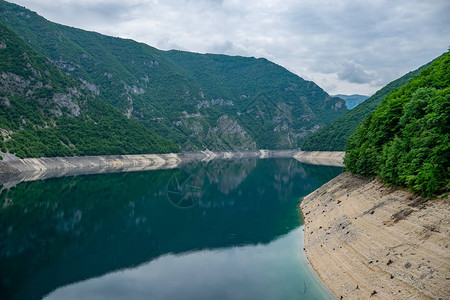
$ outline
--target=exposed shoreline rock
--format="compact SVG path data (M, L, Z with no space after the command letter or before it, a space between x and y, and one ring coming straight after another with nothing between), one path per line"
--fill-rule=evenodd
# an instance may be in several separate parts
M0 183L9 186L13 186L22 181L31 181L57 177L91 174L140 171L176 168L186 163L197 161L205 161L229 159L268 158L297 158L299 151L295 150L257 150L253 151L219 152L206 151L165 154L122 155L100 156L60 157L33 158L19 159L9 154L3 154L4 160L0 162ZM330 158L326 159L324 158L323 165L328 165ZM315 157L321 157L317 153ZM307 162L300 159L301 162ZM338 156L335 160L339 160Z
M305 218L305 250L308 259L322 280L338 298L349 299L450 299L450 248L450 205L448 197L428 201L405 190L389 188L376 179L372 180L344 173L332 180L304 198L300 206Z
M344 167L343 159L346 152L343 151L298 151L294 156L294 158L303 163L311 164L316 165L326 165L331 166Z

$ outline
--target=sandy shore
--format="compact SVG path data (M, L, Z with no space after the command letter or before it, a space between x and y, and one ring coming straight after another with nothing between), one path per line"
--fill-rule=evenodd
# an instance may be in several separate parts
M344 173L334 179L303 199L301 206L305 219L305 244L306 254L313 267L324 282L338 298L352 299L450 299L450 202L449 198L426 201L404 190L394 190L386 187L376 179L370 181Z

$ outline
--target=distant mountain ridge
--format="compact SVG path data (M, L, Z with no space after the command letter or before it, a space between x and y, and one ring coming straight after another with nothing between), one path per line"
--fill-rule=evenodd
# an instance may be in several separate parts
M53 23L24 8L4 1L0 1L0 22L9 27L38 52L67 74L81 81L99 101L112 105L128 118L136 121L157 134L173 141L184 151L201 150L287 149L298 148L306 136L345 113L347 109L343 100L329 95L313 82L308 81L265 59L209 54L198 54L180 51L163 51L135 41L111 37Z
M369 96L356 94L350 95L336 94L338 95L333 95L334 97L338 97L344 100L345 100L346 105L349 110L354 108L355 107L359 104L363 102L367 99L369 98Z

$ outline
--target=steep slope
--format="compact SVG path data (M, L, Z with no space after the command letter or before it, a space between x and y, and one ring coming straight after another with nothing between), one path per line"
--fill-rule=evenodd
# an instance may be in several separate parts
M178 51L162 51L137 42L102 35L52 23L24 8L0 0L0 21L8 25L33 47L60 67L64 72L84 82L100 99L113 105L129 118L135 119L157 133L173 140L181 146L183 150L212 149L297 148L307 135L330 122L347 111L343 100L331 97L315 84L304 80L281 67L264 59L196 54Z
M315 129L316 125L330 122L340 116L346 108L342 100L331 97L313 82L306 81L281 67L265 59L260 59L208 54L203 55L178 51L168 51L167 56L186 71L186 76L193 78L202 88L202 92L210 97L202 99L199 106L202 106L200 114L208 114L206 107L219 107L230 115L234 115L239 124L253 137L257 145L264 145L268 148L289 148L296 147L299 140Z
M332 122L326 126L321 128L306 138L301 148L306 151L344 151L349 137L355 132L358 125L372 112L378 107L386 95L392 91L406 84L410 79L419 74L421 70L427 67L431 63L429 63L416 70L408 73L398 79L393 81L378 91L368 99Z
M348 109L352 109L369 98L369 96L356 94L350 95L336 94L338 95L334 95L334 97L338 97L344 100Z
M450 265L450 252L448 248L450 241L450 202L444 199L429 201L404 189L389 188L377 179L369 179L347 173L343 173L304 198L300 205L305 217L304 244L307 257L319 276L335 295L337 299L406 299L449 299L448 276Z
M0 24L0 130L2 137L0 141L0 147L3 152L9 151L15 153L20 157L55 156L138 153L148 153L177 151L178 147L172 143L158 136L141 124L124 116L114 107L97 99L85 84L65 74L44 57L35 51L6 26Z
M355 173L367 175L377 175L390 184L406 186L417 192L427 195L448 192L450 177L450 51L435 60L429 67L402 87L386 96L380 106L361 123L349 140L344 161L347 169Z

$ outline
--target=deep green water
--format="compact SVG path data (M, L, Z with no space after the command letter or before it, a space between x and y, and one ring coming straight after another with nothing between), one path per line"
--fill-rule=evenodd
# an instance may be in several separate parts
M308 264L303 251L303 221L298 209L300 198L339 174L342 168L305 165L293 159L268 159L261 160L217 161L189 164L180 169L114 174L81 176L22 183L0 194L0 276L0 299L177 299L333 299Z

